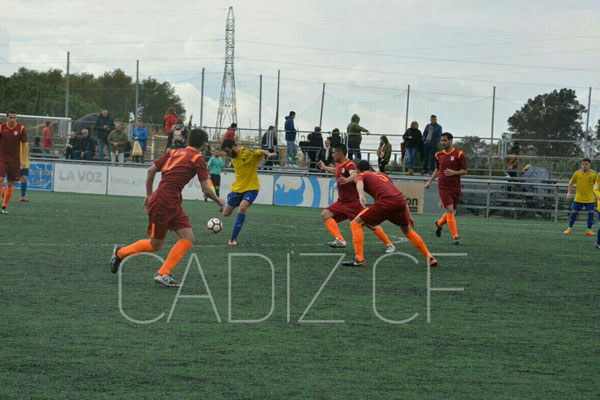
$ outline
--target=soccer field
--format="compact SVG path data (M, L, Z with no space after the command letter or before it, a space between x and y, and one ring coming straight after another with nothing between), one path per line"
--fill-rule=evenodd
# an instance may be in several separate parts
M382 259L376 270L376 313L373 308L373 265L385 248L370 231L365 231L367 269L337 268L308 311L308 307L342 255L351 258L352 249L334 250L324 245L330 238L316 209L253 205L249 211L237 249L226 246L235 216L224 219L224 233L213 235L204 226L210 217L220 217L214 203L185 201L183 206L194 224L197 243L173 272L178 280L188 271L179 299L177 289L160 287L151 280L161 261L146 255L130 258L123 267L121 287L118 275L111 274L108 266L113 244L127 244L145 236L147 221L138 198L31 192L31 203L12 202L9 215L0 215L1 262L3 274L1 316L0 398L88 399L97 398L309 399L540 398L596 398L600 392L599 250L594 249L595 238L585 237L584 221L578 223L572 236L561 235L564 226L548 222L464 217L457 218L462 246L453 246L446 229L439 240L434 234L434 216L415 216L417 229L433 253L465 253L465 256L439 256L440 266L431 270L431 288L465 288L455 292L431 291L430 319L427 323L427 269L421 256L392 224L382 225L399 250L417 258L418 264L402 254ZM270 259L274 268L274 312L266 320L254 323L235 323L228 320L256 320L267 316L272 308ZM231 292L228 288L228 253L256 253L266 256L231 257ZM213 300L183 296L207 294L194 254L198 259ZM159 255L165 258L176 237L171 233ZM339 224L346 239L351 243L349 224ZM410 323L390 324L381 319L404 321L419 313ZM150 320L163 316L154 323L138 324L125 319Z

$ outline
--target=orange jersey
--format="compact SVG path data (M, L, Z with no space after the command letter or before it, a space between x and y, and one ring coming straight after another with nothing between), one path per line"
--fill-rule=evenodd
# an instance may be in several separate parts
M356 182L363 181L364 187L364 191L371 195L375 200L376 202L380 200L384 202L392 200L393 201L406 204L402 193L394 184L387 174L379 172L366 171L359 174L355 179Z
M20 143L27 143L27 136L25 128L23 125L17 123L14 127L9 128L7 124L5 123L0 124L0 160L7 162L19 162L21 157L20 148Z
M345 202L352 202L358 200L358 194L356 190L355 184L356 183L352 182L341 185L339 183L337 184L338 190L338 201ZM342 164L336 163L336 180L341 177L348 178L351 171L356 170L356 166L354 162L350 159L346 159Z
M467 169L466 159L463 152L453 147L449 152L443 150L438 152L435 154L436 164L439 174L438 188L444 190L456 191L461 192L461 179L460 175L450 176L446 176L443 172L447 169L457 171Z

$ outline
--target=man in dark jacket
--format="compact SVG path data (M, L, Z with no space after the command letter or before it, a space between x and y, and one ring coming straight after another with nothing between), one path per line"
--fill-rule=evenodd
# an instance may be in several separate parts
M75 131L71 131L69 137L65 150L65 158L68 159L74 159L74 146L75 146L78 139L78 138Z
M340 143L341 143L341 139L340 130L337 128L336 128L332 130L331 134L332 135L327 138L330 142L331 146L332 149Z
M104 146L106 145L108 157L110 158L111 154L111 150L110 146L107 141L108 136L115 128L114 120L108 113L107 108L103 108L100 114L97 118L94 125L94 131L96 138L98 149L99 157L100 161L104 161Z
M308 156L310 160L310 170L317 170L317 166L318 156L320 151L323 147L323 140L321 132L321 128L317 126L312 133L308 135L309 148L308 152Z
M95 148L95 141L90 137L87 129L82 129L82 136L78 138L73 147L73 153L74 159L78 160L83 159L87 160L91 160L94 158Z
M418 127L418 121L413 121L409 129L403 135L405 151L407 160L407 175L414 175L414 164L417 152L422 148L422 134Z
M289 115L285 117L285 121L284 128L286 132L285 134L285 138L287 145L286 153L286 157L288 161L288 165L296 166L297 148L295 143L297 131L294 124L294 119L296 114L294 111L290 111Z
M268 130L264 133L261 142L261 149L266 150L272 153L276 153L275 149L278 143L277 138L277 134L274 126L269 126ZM267 158L264 165L268 169L272 169L271 167L276 163L273 158Z
M435 160L435 153L436 153L441 139L442 131L442 126L438 124L436 115L431 115L430 120L430 124L427 124L423 131L423 144L424 152L423 169L422 174L428 174L432 172L436 169Z
M362 132L366 132L368 136L369 130L359 125L360 117L355 113L351 118L351 123L347 126L348 142L348 158L352 160L353 158L361 159L360 145L362 140Z

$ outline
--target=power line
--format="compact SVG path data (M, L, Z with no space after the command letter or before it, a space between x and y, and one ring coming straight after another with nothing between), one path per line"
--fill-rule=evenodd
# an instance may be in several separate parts
M225 40L223 39L188 39L186 40L178 40L142 41L134 41L112 42L80 42L58 43L55 42L51 43L0 43L0 47L33 47L66 46L87 46L110 45L119 45L142 44L152 44L171 43L194 42L216 42Z

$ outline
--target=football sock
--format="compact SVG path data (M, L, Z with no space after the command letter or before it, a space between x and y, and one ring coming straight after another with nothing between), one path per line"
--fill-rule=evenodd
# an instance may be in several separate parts
M21 197L23 197L23 199L26 195L27 189L27 182L21 182Z
M437 222L438 227L440 227L440 228L445 224L447 223L447 215L445 212L443 215Z
M448 227L453 237L454 238L458 238L459 235L458 235L456 223L455 216L454 214L448 213L447 216L447 221Z
M427 260L431 255L424 242L420 236L413 230L412 229L405 235L412 243L421 253Z
M329 218L331 219L327 219L324 223L327 229L334 239L338 239L343 242L345 242L345 241L339 229L338 225L333 218Z
M569 228L572 228L577 218L577 213L572 212L570 215L569 222Z
M215 189L215 192L217 196L220 196L220 189Z
M245 221L245 214L242 214L238 213L236 219L233 229L233 230L231 238L233 240L237 239L238 236L240 232Z
M363 226L359 223L352 221L350 224L353 236L353 243L356 256L356 260L360 262L364 260L364 254L363 250L364 244L364 237Z
M128 246L121 248L117 253L117 257L122 259L130 255L145 252L154 252L156 251L151 244L151 241L148 239L144 239L136 242Z
M374 232L377 237L385 244L387 245L391 245L392 243L387 236L384 231L379 225L376 230Z
M588 216L587 223L588 230L591 230L592 227L594 222L594 213L592 212L588 212Z
M173 247L169 253L167 258L165 262L159 270L158 273L160 275L170 274L175 267L181 260L187 251L193 246L192 242L184 239L180 239Z
M0 198L2 198L4 193L4 187L0 186Z
M6 207L9 203L13 194L14 190L14 187L7 187L4 192L4 198L2 204L3 207Z

